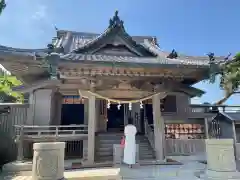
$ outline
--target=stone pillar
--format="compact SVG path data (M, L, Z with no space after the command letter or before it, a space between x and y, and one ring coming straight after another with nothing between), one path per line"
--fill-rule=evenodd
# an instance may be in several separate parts
M35 143L33 147L34 153L32 171L32 180L59 180L64 178L64 158L65 142L48 142L44 143Z
M17 142L16 140L17 144L17 161L22 162L24 158L24 146L23 148L24 144L24 138L23 140L24 136L23 138L24 134L24 129L22 125L20 129L19 128L19 133L17 137Z
M164 129L164 120L162 116L161 117L160 104L160 95L158 94L156 95L154 95L152 99L153 112L154 130L154 137L156 157L158 161L163 161L164 159L165 136Z
M233 142L234 143L233 139L206 139L205 141L206 145L207 161L207 169L204 176L204 179L211 180L225 180L240 179L240 175L238 171L237 173L236 166L236 164L234 154Z
M87 156L88 156L87 160L87 164L92 164L94 163L95 147L95 133L96 115L96 100L95 96L91 95L89 96L88 111L88 151Z
M83 158L82 158L85 163L88 159L88 140L83 140Z

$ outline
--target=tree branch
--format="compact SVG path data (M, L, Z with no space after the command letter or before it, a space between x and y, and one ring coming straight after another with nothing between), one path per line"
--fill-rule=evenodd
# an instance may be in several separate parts
M240 93L240 92L232 92L227 94L224 96L225 97L213 104L216 105L221 105L229 99L233 94Z

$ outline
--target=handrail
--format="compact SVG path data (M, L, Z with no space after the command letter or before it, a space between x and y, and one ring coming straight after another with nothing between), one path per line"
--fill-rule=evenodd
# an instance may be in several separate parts
M19 127L30 128L48 128L55 127L53 128L58 127L89 127L86 125L55 125L57 126L52 125L46 126L48 125L42 125L44 126L38 125L14 125L14 127L17 127L21 128Z
M152 124L148 124L147 120L144 121L145 127L145 135L147 138L152 148L155 149L154 137L154 133L153 126Z
M88 134L87 125L73 125L65 126L67 125L61 126L63 125L57 126L52 126L54 125L46 126L38 126L32 125L34 126L24 125L15 125L14 127L16 128L17 132L17 136L37 137L44 137L48 136L51 137L56 136L54 137L63 136L74 136L82 134Z

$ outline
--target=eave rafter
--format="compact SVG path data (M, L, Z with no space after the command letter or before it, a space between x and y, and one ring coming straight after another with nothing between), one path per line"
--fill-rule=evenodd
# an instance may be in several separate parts
M83 68L79 69L62 69L58 70L59 72L60 77L65 78L70 78L70 79L74 78L78 78L84 76L93 77L98 76L107 77L111 77L124 79L124 77L139 78L147 78L145 77L154 78L164 78L175 79L179 79L183 80L185 78L193 78L193 74L187 74L185 71L177 73L173 71L170 71L162 69L151 71L144 70L140 71L138 71L133 69L125 68L127 69L108 68L103 69L99 68L94 69L90 68Z

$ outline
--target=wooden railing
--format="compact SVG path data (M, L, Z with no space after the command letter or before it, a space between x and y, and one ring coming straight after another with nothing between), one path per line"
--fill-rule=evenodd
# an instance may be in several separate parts
M15 125L16 131L16 140L18 147L17 158L20 162L21 161L25 158L31 158L33 153L32 148L33 143L37 142L56 141L65 141L66 143L66 147L65 151L66 155L67 158L71 157L75 157L82 158L83 154L83 140L86 140L88 135L87 126L85 125L80 125L58 126L35 126L19 125Z
M170 139L166 139L166 151L167 155L192 155L205 153L205 139Z
M22 125L24 126L18 125L15 126L16 130L16 136L19 138L23 138L23 140L31 140L36 141L41 140L42 142L45 138L47 140L51 139L72 140L78 139L78 140L82 138L87 137L87 133L88 133L86 125L79 125L59 126L30 126Z

